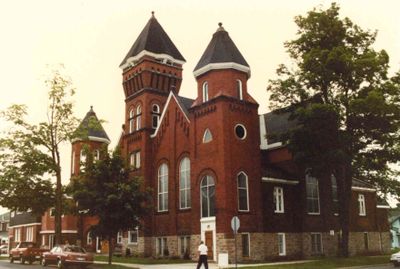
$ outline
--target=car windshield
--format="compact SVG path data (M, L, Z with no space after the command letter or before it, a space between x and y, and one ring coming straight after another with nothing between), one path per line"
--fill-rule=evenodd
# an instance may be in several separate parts
M76 246L65 246L64 249L64 251L69 252L81 253L85 253L85 250L83 248Z

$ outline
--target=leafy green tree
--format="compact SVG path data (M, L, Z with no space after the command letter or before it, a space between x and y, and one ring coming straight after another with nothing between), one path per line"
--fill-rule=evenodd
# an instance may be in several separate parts
M129 176L130 169L126 165L118 149L111 154L104 149L101 153L99 161L93 161L93 156L88 150L85 168L79 175L71 179L68 188L78 206L78 210L90 216L96 216L98 219L98 223L91 227L91 231L96 235L107 239L109 243L109 255L108 264L112 263L113 242L119 231L134 229L140 225L140 219L148 213L149 206L151 203L151 196L148 190L143 189L142 181L138 178Z
M390 164L398 162L400 158L399 144L400 112L400 72L391 77L388 75L389 57L384 50L376 51L372 46L375 41L377 33L363 30L348 18L340 19L339 8L334 2L327 10L315 9L302 16L295 17L295 22L298 27L297 38L284 44L292 60L292 66L280 65L277 71L278 78L270 81L267 89L270 93L271 108L284 108L291 113L290 119L298 122L297 128L282 136L286 141L295 161L303 171L309 171L328 183L332 174L336 177L338 186L340 223L342 231L341 252L342 256L348 256L349 218L352 178L364 180L372 184L382 193L390 193L396 196L400 193L400 184L394 178L396 172Z
M29 209L37 215L41 215L50 207L55 206L55 243L61 243L61 222L63 193L61 173L61 165L60 146L72 138L78 122L73 115L73 104L69 98L75 94L70 80L66 78L58 71L54 71L50 79L45 81L48 88L48 103L46 120L33 125L24 119L27 114L26 105L14 105L0 114L11 126L0 139L0 205L13 210L25 211Z

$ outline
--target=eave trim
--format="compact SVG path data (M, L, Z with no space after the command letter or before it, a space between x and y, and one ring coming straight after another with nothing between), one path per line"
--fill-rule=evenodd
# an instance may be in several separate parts
M249 77L251 76L251 72L249 67L239 64L232 62L226 62L222 63L211 63L204 66L194 71L193 72L193 73L196 78L201 75L211 70L229 69L233 69L247 73Z
M159 54L151 52L146 50L142 50L141 52L134 56L130 57L127 59L126 59L125 63L120 65L120 68L123 70L131 66L134 66L133 62L137 61L141 58L145 56L148 56L156 58L163 58L169 60L174 63L182 65L187 61L184 61L176 59L170 55L166 54Z

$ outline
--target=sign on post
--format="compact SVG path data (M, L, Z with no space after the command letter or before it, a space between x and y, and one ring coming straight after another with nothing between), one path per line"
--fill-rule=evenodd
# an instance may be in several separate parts
M231 221L231 227L234 233L235 235L240 227L240 221L238 217L236 216L234 216Z

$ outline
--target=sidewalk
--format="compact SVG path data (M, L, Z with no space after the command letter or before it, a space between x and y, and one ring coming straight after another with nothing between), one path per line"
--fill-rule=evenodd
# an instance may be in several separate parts
M121 265L123 266L144 269L169 269L173 267L175 269L195 269L197 264L198 263L192 263L170 264L155 264L149 265L137 264L121 263L117 263L113 262L113 264L117 265ZM311 260L300 260L300 261L278 262L270 263L248 264L238 264L237 268L241 267L245 267L266 266L279 265L292 264L305 263L313 261ZM209 263L209 269L219 269L218 265L215 263ZM230 268L235 268L235 264L231 264L227 267ZM96 262L94 263L102 264L106 264L106 262ZM204 269L204 266L200 267Z

